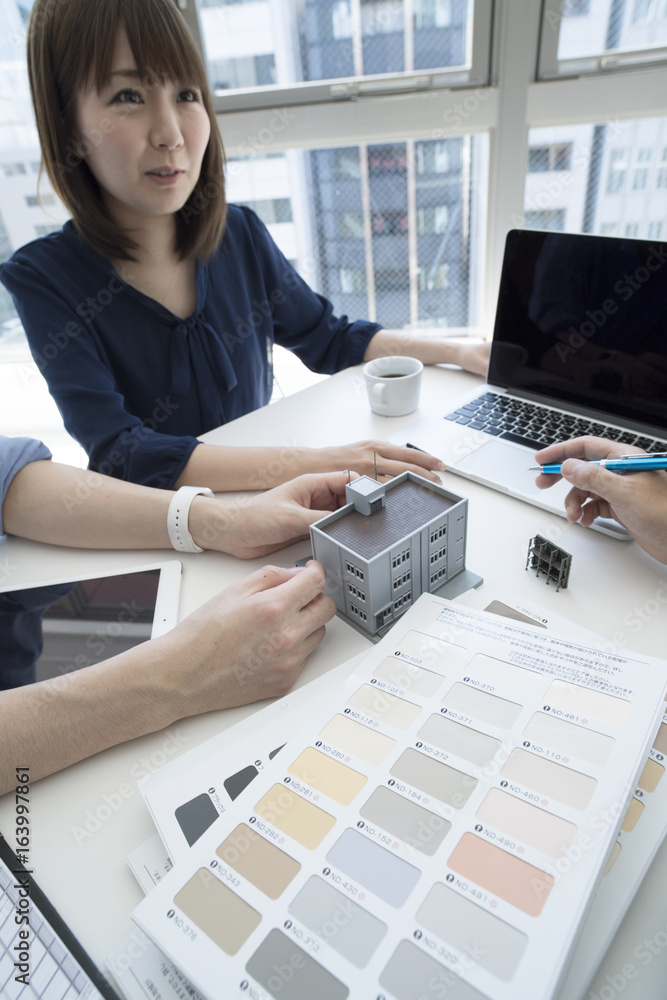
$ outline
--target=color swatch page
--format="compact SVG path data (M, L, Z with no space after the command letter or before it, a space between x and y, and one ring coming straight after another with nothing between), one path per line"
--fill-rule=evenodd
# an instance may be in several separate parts
M348 997L408 1000L445 996L459 1000L511 1000L525 996L545 1000L554 995L580 924L607 861L658 726L667 678L665 661L606 653L590 645L424 595L288 742L251 785L135 910L133 918L206 998L248 996L256 1000L344 1000Z
M139 788L173 864L188 856L191 847L245 790L282 748L289 736L305 724L318 704L329 699L332 687L345 682L365 654L358 655L265 707L251 719L243 720L149 774L139 782Z
M588 987L601 964L610 945L661 844L667 835L667 714L665 714L647 755L608 862L569 959L566 973L558 991L558 1000L582 1000L588 993ZM494 599L472 591L456 599L456 603L527 622L534 621L553 631L557 630L600 648L609 647L609 640L545 608L506 592Z

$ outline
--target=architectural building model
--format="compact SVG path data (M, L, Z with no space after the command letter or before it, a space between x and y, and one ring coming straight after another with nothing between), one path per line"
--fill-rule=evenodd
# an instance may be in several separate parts
M309 528L314 557L324 565L327 575L326 593L335 601L339 615L372 636L401 616L422 593L434 592L465 570L467 515L467 500L416 474L405 472L384 485L364 475L346 485L347 505L323 518ZM482 581L476 576L463 590Z
M536 577L544 573L547 577L546 584L552 581L557 584L556 591L567 588L569 578L572 559L571 555L542 536L538 534L530 539L527 557L526 569L531 568L536 570Z

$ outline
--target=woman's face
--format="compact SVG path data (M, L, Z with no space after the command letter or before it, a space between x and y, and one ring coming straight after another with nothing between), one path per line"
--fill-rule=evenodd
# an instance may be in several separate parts
M78 94L77 121L80 152L100 185L107 206L116 222L129 228L146 222L148 218L172 214L183 206L196 185L210 134L210 121L198 89L185 83L163 82L157 73L148 80L140 78L125 32L121 29L117 36L110 79L100 93L91 84Z

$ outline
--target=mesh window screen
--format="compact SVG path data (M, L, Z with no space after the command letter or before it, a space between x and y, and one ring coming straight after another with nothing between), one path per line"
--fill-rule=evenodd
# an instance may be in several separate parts
M528 228L555 229L642 238L660 238L663 220L667 219L667 117L534 129L530 133L523 219L515 222Z
M667 44L667 8L663 0L564 0L558 46L558 59L568 59L602 54L616 50L646 50Z
M228 189L229 201L251 205L265 221L277 243L314 289L333 301L337 314L373 319L387 327L468 327L478 323L478 291L482 253L483 203L486 178L484 166L471 181L477 160L485 164L486 136L477 136L288 152L281 157L256 156L231 162Z
M368 0L282 0L280 7L270 0L197 0L203 39L212 85L216 92L275 83L286 84L465 65L473 0Z

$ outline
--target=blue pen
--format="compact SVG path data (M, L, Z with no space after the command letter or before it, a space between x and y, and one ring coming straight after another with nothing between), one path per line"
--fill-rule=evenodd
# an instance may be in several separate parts
M654 470L667 469L667 452L663 453L655 453L651 455L625 455L614 458L592 461L587 464L603 467L610 471L622 473ZM540 471L545 474L561 474L561 464L548 464L543 466L531 467L530 471Z

